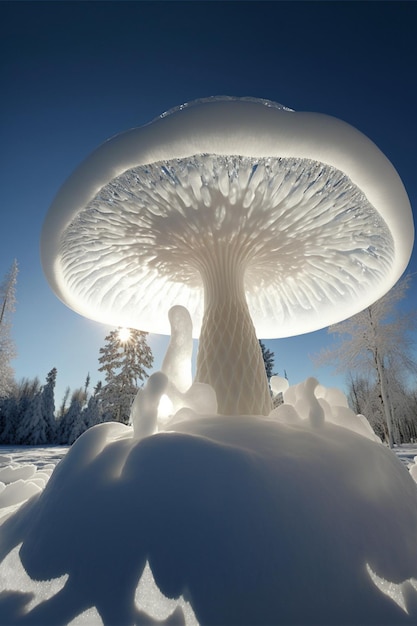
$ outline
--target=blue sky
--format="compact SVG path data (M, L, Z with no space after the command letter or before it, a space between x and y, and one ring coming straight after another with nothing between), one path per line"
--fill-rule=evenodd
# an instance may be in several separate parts
M355 126L373 140L397 168L416 211L417 203L417 90L414 65L417 58L417 3L411 2L99 2L0 2L0 80L1 222L0 277L7 273L15 257L19 264L16 312L13 317L13 336L19 354L14 363L16 378L37 376L43 381L51 367L58 367L57 403L68 385L73 389L82 386L89 371L93 386L102 376L97 372L99 351L109 328L74 314L54 296L42 272L39 255L39 237L44 217L56 193L73 169L104 140L129 128L142 125L173 106L198 98L221 94L269 98L299 111L314 111L333 115ZM274 353L276 370L282 374L285 369L292 384L312 374L327 386L343 386L344 376L333 376L330 369L316 369L308 357L332 342L325 330L295 338L265 342ZM167 338L150 337L157 369L167 345ZM404 307L415 309L417 302L415 283ZM413 253L408 272L417 272L417 253Z

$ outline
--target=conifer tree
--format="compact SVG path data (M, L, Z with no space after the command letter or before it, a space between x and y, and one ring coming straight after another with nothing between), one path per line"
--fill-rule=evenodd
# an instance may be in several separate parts
M46 442L51 443L55 442L56 430L55 405L54 392L56 382L57 370L58 369L54 368L47 374L46 383L42 390L42 406L46 430Z
M17 424L18 404L18 386L14 385L13 389L9 393L7 397L6 396L0 397L0 445L11 444L15 444L15 436Z
M267 348L263 342L259 339L259 344L261 348L265 369L266 375L269 381L272 376L277 375L273 372L274 368L274 353Z
M36 396L40 394L41 388L40 382L38 378L31 379L24 379L14 388L13 397L9 396L11 400L10 409L2 436L5 442L12 444L25 444L29 436L31 421L29 410L30 405L34 400Z
M84 389L85 401L87 401L88 397L88 391L91 379L90 378L90 374L88 373L85 380Z
M61 419L64 415L67 410L67 405L68 399L70 395L70 391L71 391L69 386L67 386L58 412L58 419Z
M102 422L102 418L101 405L99 396L96 391L89 399L87 405L83 410L83 421L85 430Z
M117 421L128 423L131 405L140 385L148 376L146 370L152 366L153 356L150 348L147 343L147 333L133 329L127 330L118 328L110 332L105 339L106 343L104 347L100 349L99 370L105 373L105 383L100 390L99 394L102 405L103 416L106 421Z
M58 440L61 445L71 445L85 429L83 420L82 411L84 400L84 389L78 389L73 392L70 404L68 409L60 419L58 425Z
M28 404L17 427L16 436L17 443L27 445L42 445L47 443L46 428L46 424L43 412L42 391L38 391Z

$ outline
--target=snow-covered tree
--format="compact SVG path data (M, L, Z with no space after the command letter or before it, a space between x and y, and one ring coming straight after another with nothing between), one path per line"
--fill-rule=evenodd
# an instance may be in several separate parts
M263 360L265 366L265 370L268 380L273 376L276 375L273 370L274 370L274 353L267 348L263 342L259 339L259 344L261 348Z
M0 402L0 443L28 445L39 445L47 443L54 443L55 439L54 391L56 376L56 369L54 368L48 374L45 385L41 387L38 377L32 380L24 379L18 384L14 383L13 387L7 398L2 398Z
M16 259L0 286L0 397L7 396L11 390L13 385L14 373L10 363L16 357L16 352L14 343L11 337L11 314L15 311L16 297L16 286L18 270L18 265Z
M70 395L70 391L71 391L69 386L67 386L57 415L58 419L61 419L64 415L67 409L67 403Z
M9 405L9 410L4 431L2 437L5 443L16 444L25 443L27 432L25 433L21 424L28 412L29 406L33 402L35 397L40 393L41 387L39 379L37 377L31 380L27 379L21 380L19 384L16 384L11 395L9 395L10 402ZM22 436L22 440L18 439ZM20 432L18 436L18 429Z
M25 445L42 445L47 443L46 424L43 412L42 391L39 391L34 397L28 405L18 425L16 435L16 442Z
M366 416L375 433L383 440L387 438L387 429L377 386L375 382L366 374L354 374L350 371L347 386L347 397L349 405L356 414L361 414Z
M70 404L68 409L58 421L57 437L60 444L69 445L73 443L85 430L84 422L82 412L85 401L84 389L80 388L73 392Z
M7 396L0 397L0 445L13 444L17 425L18 401L18 385L14 384L12 389L9 392Z
M83 410L83 414L82 414L84 425L86 430L91 427L102 422L102 417L101 402L98 393L99 389L100 391L101 385L96 392L89 398L87 405Z
M99 370L105 373L105 383L102 387L99 394L102 405L103 415L106 421L113 420L128 423L130 412L130 408L141 382L148 377L146 370L152 366L153 360L152 352L147 343L147 333L133 329L128 330L119 328L110 332L105 339L106 343L104 347L100 349Z
M335 363L338 372L354 370L357 372L372 373L372 379L376 383L379 394L379 399L386 427L386 438L392 448L394 441L394 423L396 419L394 412L395 408L389 393L393 391L395 379L400 380L403 373L408 372L417 373L417 367L412 355L412 339L410 335L416 324L415 312L409 313L398 312L398 304L405 296L411 282L411 277L407 276L396 284L388 293L375 303L353 317L329 327L328 332L337 335L339 341L333 346L322 352L315 360L318 365Z
M31 380L23 379L17 389L17 394L16 411L14 417L14 425L13 432L10 432L9 438L11 443L23 445L38 445L46 443L46 425L43 413L42 400L42 388L38 378Z
M415 440L417 433L417 418L416 407L413 396L408 387L401 378L397 377L395 371L390 370L388 373L388 379L390 387L390 396L391 410L393 421L393 427L394 439L398 444Z
M47 375L46 382L42 390L42 407L46 428L46 439L48 443L54 443L55 439L56 431L55 404L54 391L56 383L57 369L53 368Z
M394 440L398 443L417 441L417 399L414 393L396 377L392 369L388 373L389 387L389 394L392 410L392 426ZM349 404L354 411L366 416L376 434L382 439L387 439L387 429L380 397L380 393L377 382L364 374L351 374L348 380L348 398Z

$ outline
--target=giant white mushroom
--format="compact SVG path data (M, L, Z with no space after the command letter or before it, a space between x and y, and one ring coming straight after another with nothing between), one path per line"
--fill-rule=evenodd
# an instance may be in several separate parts
M200 335L196 380L209 384L216 390L220 414L268 414L272 408L258 338L285 337L317 330L359 312L390 289L406 268L413 244L414 230L409 200L396 170L372 141L346 123L327 115L294 111L264 99L220 97L206 99L179 107L142 127L130 130L107 141L85 160L63 185L46 216L41 243L43 269L55 293L72 309L99 322L165 334L169 333L168 312L173 305L184 305L191 314L195 336Z

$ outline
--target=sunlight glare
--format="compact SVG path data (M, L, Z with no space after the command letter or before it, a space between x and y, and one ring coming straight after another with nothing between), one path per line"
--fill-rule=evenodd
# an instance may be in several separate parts
M121 327L118 332L119 338L119 340L123 343L127 342L129 339L131 335L131 333L130 329L125 327Z
M159 403L158 410L158 420L164 422L172 415L173 405L169 397L165 394L163 394Z

